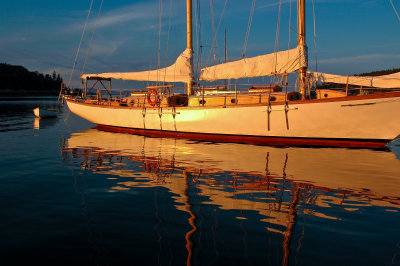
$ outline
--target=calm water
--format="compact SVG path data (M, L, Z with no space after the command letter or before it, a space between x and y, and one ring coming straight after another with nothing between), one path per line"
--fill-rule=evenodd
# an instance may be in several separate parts
M219 144L177 139L160 139L99 131L91 124L62 109L59 118L36 120L31 110L38 106L54 107L55 101L4 101L0 102L0 229L0 265L186 265L400 265L400 160L395 156L400 148L394 146L392 151L320 148L278 148L238 144Z

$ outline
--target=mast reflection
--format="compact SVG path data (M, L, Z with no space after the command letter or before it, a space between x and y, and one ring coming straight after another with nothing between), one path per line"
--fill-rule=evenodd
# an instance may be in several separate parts
M181 139L155 138L126 134L106 132L95 129L90 129L73 135L63 143L62 153L63 161L79 162L81 169L111 175L118 180L117 185L109 188L110 192L129 190L136 187L164 187L174 194L175 208L189 214L189 222L191 229L186 235L187 265L192 265L194 244L192 238L198 229L196 222L197 217L192 205L189 190L191 185L196 187L196 193L207 200L200 203L217 206L222 210L239 210L241 215L236 219L247 219L245 211L254 211L260 214L260 221L265 223L267 230L282 235L282 265L288 265L293 231L297 221L298 212L328 219L341 220L340 216L333 216L323 211L333 204L340 205L344 211L357 211L357 203L388 208L399 208L400 200L398 193L400 186L400 163L392 152L365 150L321 148L317 149L301 148L280 148L240 144L199 142Z

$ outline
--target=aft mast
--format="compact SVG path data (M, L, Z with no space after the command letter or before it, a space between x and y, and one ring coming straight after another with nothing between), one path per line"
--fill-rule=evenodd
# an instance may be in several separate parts
M300 62L301 66L299 70L299 84L300 92L302 96L302 99L306 99L307 87L307 66L308 62L307 55L306 34L305 17L305 0L298 0L298 34L297 45L298 47L302 47L302 49L300 49L301 53L305 53L305 56L299 57L305 59L304 62Z
M193 55L193 43L192 38L193 40L192 33L192 0L187 0L187 48ZM187 84L187 93L188 95L192 95L194 94L193 87L193 76L192 78ZM193 72L193 59L191 59L190 66L192 74Z

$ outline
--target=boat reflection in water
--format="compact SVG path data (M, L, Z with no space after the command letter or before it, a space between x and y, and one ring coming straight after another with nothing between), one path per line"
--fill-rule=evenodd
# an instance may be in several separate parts
M176 209L186 212L191 216L188 221L192 228L186 235L186 246L188 253L187 264L191 264L196 231L203 225L197 219L209 215L203 210L200 215L193 208L194 196L187 191L194 187L198 206L215 205L216 210L236 212L232 220L241 220L256 219L264 225L264 230L280 236L280 263L287 265L290 259L297 258L293 251L299 252L304 234L304 221L296 242L291 239L299 216L315 217L317 221L342 221L348 214L365 212L365 208L377 207L391 213L399 213L400 197L400 162L393 153L386 151L322 148L280 148L241 144L197 142L183 139L161 138L151 138L142 136L101 131L96 129L90 129L73 135L64 143L63 156L65 161L79 162L82 170L89 170L103 174L111 175L117 179L116 185L109 188L110 192L125 191L142 187L165 187L173 194Z
M50 118L42 119L44 118L35 117L33 123L33 128L38 130L41 129L47 128L52 126L55 125L58 120L56 119L58 118Z

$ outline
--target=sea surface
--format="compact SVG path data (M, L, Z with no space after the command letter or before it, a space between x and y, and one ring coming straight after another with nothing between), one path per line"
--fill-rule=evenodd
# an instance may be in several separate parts
M0 265L400 265L400 144L395 144L386 150L319 148L274 147L238 144L202 142L183 139L154 138L96 130L94 125L74 115L65 107L61 107L58 118L36 119L31 111L36 107L57 107L56 99L28 99L22 100L0 99Z

